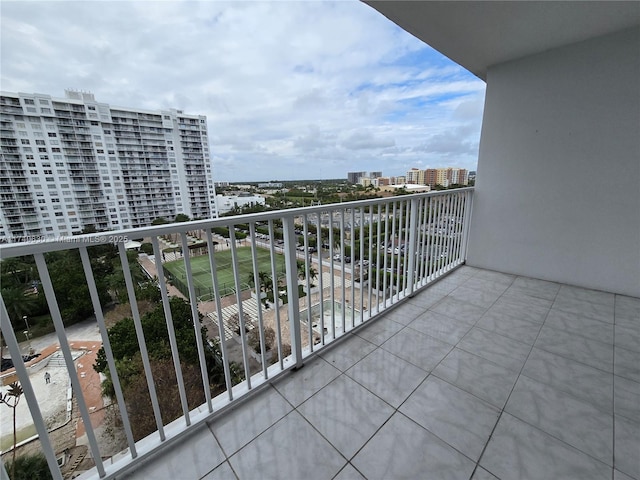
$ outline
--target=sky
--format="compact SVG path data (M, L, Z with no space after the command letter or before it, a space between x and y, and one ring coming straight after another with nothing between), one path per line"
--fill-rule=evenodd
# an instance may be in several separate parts
M1 49L0 90L11 92L43 93L62 98L67 88L91 91L100 103L146 109L176 108L191 114L206 115L215 181L254 181L345 178L349 171L382 171L385 176L403 175L410 168L458 167L476 169L485 83L403 30L367 5L358 1L156 1L2 1L0 5Z

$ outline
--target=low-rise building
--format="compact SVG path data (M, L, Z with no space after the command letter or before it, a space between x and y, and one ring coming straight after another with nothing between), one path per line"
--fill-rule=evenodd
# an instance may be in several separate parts
M263 196L259 195L250 194L246 192L236 192L225 195L220 194L216 196L216 205L219 216L220 215L231 212L235 209L240 209L247 206L260 205L265 205L265 199Z

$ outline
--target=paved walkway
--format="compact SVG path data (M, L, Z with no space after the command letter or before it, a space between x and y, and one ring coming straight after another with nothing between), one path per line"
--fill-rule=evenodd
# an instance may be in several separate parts
M81 350L86 353L76 361L76 369L85 401L90 414L91 422L93 428L97 428L104 421L104 404L102 395L100 375L93 368L97 354L102 345L102 342L88 341L74 341L69 344L73 350ZM82 418L77 418L76 438L82 437L85 433L85 428Z

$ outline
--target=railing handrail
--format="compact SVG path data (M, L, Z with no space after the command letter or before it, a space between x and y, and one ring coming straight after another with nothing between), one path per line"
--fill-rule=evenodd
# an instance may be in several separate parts
M425 192L398 196L360 200L323 205L277 210L212 219L196 220L185 222L175 222L159 225L107 231L63 237L43 238L42 240L4 244L0 244L0 259L10 258L40 253L59 251L69 249L69 242L76 247L120 243L125 239L130 240L137 238L151 237L219 227L224 227L257 221L265 221L308 214L323 213L327 211L387 204L413 198L436 197L458 192L474 191L474 186L465 188Z

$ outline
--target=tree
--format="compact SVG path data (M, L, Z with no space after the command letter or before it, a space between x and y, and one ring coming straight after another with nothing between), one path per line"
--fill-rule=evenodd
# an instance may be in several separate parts
M126 317L108 330L109 341L112 347L116 368L124 393L135 438L139 439L154 431L155 423L149 397L133 319ZM163 306L159 304L154 310L142 316L141 321L163 419L165 424L179 417L183 413L177 394L175 374ZM178 351L190 410L204 402L204 391L200 373L198 352L190 305L186 300L175 297L170 300L170 306ZM219 344L215 341L209 342L206 336L206 330L203 326L200 332L204 344L205 362L212 394L222 392L225 387L224 367ZM103 384L103 393L113 397L114 393L105 353L102 347L98 352L93 370L105 374L107 378ZM238 383L244 379L242 371L233 361L229 366L232 373L232 382Z
M258 274L260 285L260 291L264 291L266 293L273 289L273 280L269 272L260 271Z
M188 363L194 363L198 361L198 356L189 302L174 296L170 301L170 306L180 359ZM159 304L154 310L142 316L141 321L147 348L150 358L155 359L169 358L171 353L163 306ZM135 332L135 325L132 318L125 318L109 329L108 334L113 351L114 359L131 359L139 350L137 336ZM98 352L94 369L99 373L108 374L105 351L102 347Z
M46 459L43 454L37 453L36 454L26 455L22 455L15 460L7 464L7 469L12 472L11 476L11 480L48 480L53 478Z
M228 318L227 322L230 328L238 335L240 335L241 330L239 313L234 313ZM249 326L253 321L251 316L245 312L243 312L243 318L245 326L245 332L249 332Z
M181 213L180 213L176 215L174 221L179 223L191 221L190 217L185 214Z
M268 293L273 287L273 281L271 277L270 273L263 271L258 271L258 277L259 287L258 291ZM254 274L253 272L249 272L246 277L248 285L251 287L255 287Z
M122 303L126 303L128 298L122 265L118 258L115 262L111 273L107 275L105 273L104 284L105 288L110 291L114 299ZM148 278L137 261L138 254L134 251L127 251L127 260L136 293L139 293L149 281Z
M305 263L303 261L297 260L297 268L298 276L300 280L305 280L307 277L307 271L305 267ZM309 279L312 281L317 278L318 272L314 267L310 265L309 268Z
M130 377L128 382L123 387L123 392L126 399L128 413L133 435L136 440L143 438L156 430L156 424L145 375L138 374ZM151 362L151 369L162 419L165 425L183 414L174 366L170 357ZM187 404L191 411L205 402L205 398L200 371L197 365L181 362L181 367L186 396ZM142 361L138 354L135 359L135 364L142 370Z
M258 328L255 328L249 333L248 344L256 353L260 354L261 350L260 333ZM270 351L273 347L275 342L276 334L274 329L270 327L265 327L264 329L265 343L266 351Z
M93 315L94 311L78 250L70 250L62 252L50 252L46 257L50 275L62 317L67 325L77 322ZM110 299L108 292L106 280L109 273L113 271L113 265L105 259L92 254L91 264L100 300L101 305L105 305Z
M284 343L281 348L282 352L282 357L283 359L291 355L292 350L290 344ZM280 360L277 349L276 349L273 354L271 360L272 364L274 364L280 361Z
M29 285L33 277L34 268L32 258L24 257L16 257L4 259L0 262L0 270L3 278L2 285L6 287L8 282L15 286L21 285L24 286ZM31 262L27 261L28 258Z
M2 288L1 293L13 329L22 331L23 323L22 321L23 317L33 313L40 309L40 302L39 295L35 294L28 294L23 287L17 286L18 287ZM4 357L4 336L0 331L0 363Z
M9 316L14 326L26 315L32 314L38 307L38 294L26 294L24 287L17 286L17 287L2 288L2 296Z
M12 465L12 473L11 477L15 479L16 455L17 436L16 425L16 412L17 406L23 393L23 389L19 383L20 382L14 382L9 385L8 391L0 397L0 404L4 404L13 409L13 442Z
M153 245L150 243L142 243L141 248L140 246L140 251L148 255L153 255L154 251L153 250Z

